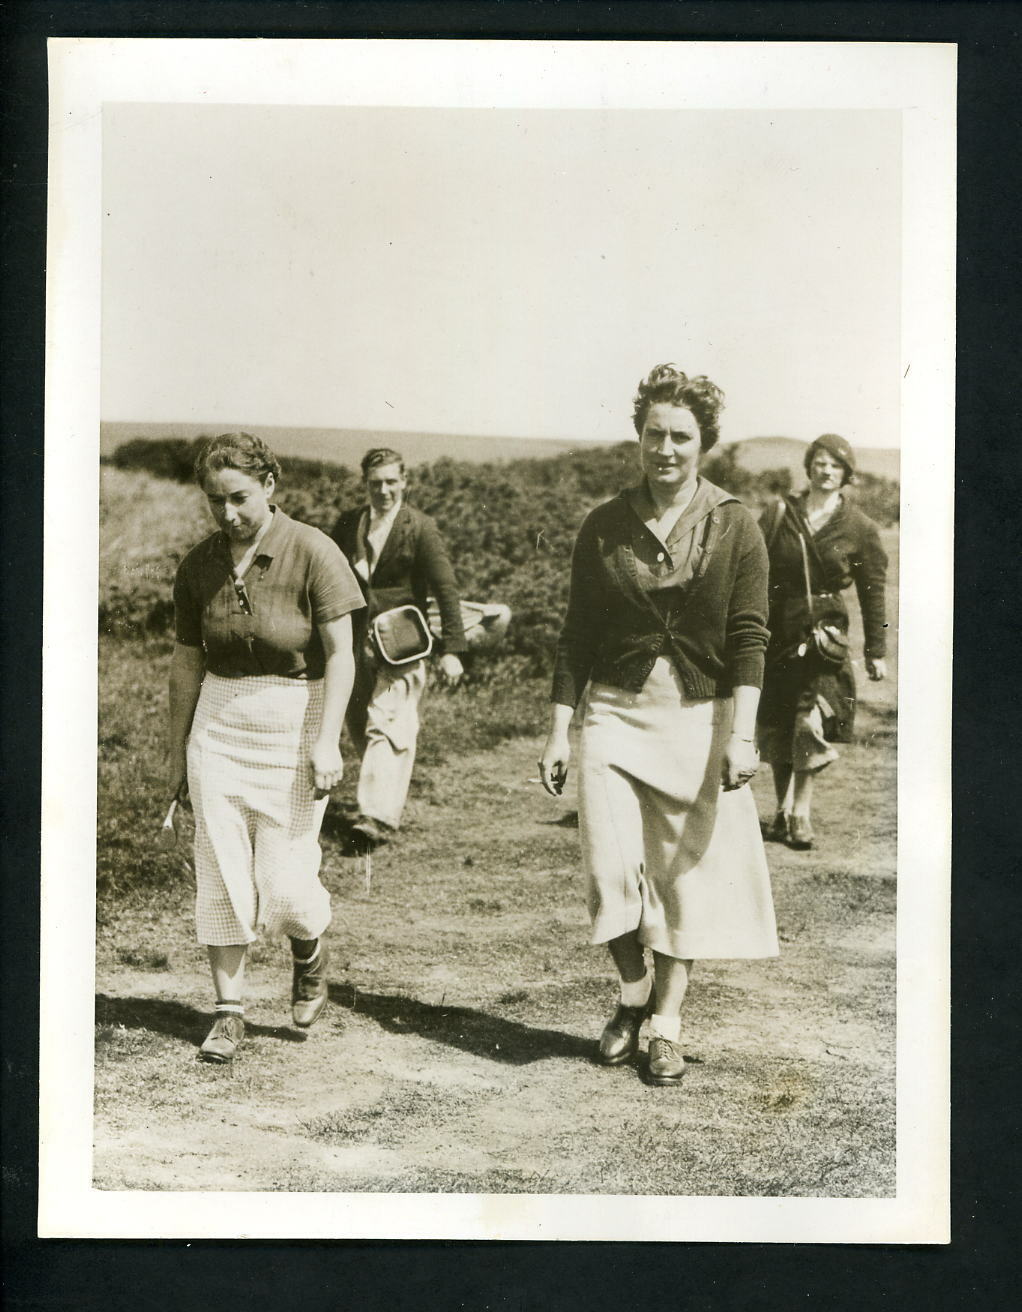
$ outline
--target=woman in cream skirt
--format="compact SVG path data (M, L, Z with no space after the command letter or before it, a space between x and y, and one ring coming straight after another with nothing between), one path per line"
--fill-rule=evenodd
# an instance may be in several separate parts
M764 542L752 515L732 496L698 476L699 457L717 441L722 394L708 378L689 378L674 365L661 365L641 382L633 408L643 480L590 513L574 548L568 609L558 649L550 730L539 767L545 788L557 796L564 788L570 754L568 730L575 706L586 697L580 750L579 811L593 943L606 943L620 978L620 998L599 1042L599 1061L614 1066L637 1058L641 1025L651 1016L647 1082L678 1086L685 1072L680 1015L695 958L769 958L778 952L770 882L750 781L756 772L755 722L767 643L767 560Z

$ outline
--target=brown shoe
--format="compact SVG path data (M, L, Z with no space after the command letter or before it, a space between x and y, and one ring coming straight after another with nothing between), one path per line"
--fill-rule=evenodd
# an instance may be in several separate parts
M792 815L790 821L788 843L790 847L796 850L810 850L813 845L814 836L811 824L807 817Z
M782 810L778 810L772 822L765 827L764 838L768 841L780 843L787 843L790 835L790 814Z
M599 1043L598 1060L602 1065L613 1066L633 1061L638 1052L639 1033L644 1020L653 1012L654 1005L652 989L649 1000L645 1005L633 1007L619 1003L614 1014L604 1029Z
M659 1035L652 1035L649 1046L649 1058L646 1078L648 1083L658 1086L680 1085L685 1073L685 1059L679 1044L673 1042Z
M389 841L394 831L383 822L369 816L359 815L350 827L352 841L360 853L371 852Z
M224 1064L232 1061L245 1036L245 1023L243 1017L235 1013L222 1012L217 1015L210 1032L198 1051L200 1058L207 1061Z
M308 1028L318 1019L326 1004L328 997L328 988L326 972L329 959L328 950L320 939L315 956L308 962L295 961L293 966L292 1011L294 1024L300 1028Z

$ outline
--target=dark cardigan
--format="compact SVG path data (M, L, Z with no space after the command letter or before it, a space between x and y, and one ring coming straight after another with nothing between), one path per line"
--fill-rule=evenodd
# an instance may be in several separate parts
M850 500L843 498L840 507L812 536L813 550L809 554L812 593L838 595L854 583L863 619L865 656L882 659L886 651L886 577L888 561L875 523ZM766 511L759 524L767 537L770 565L770 624L773 648L787 647L792 641L784 614L787 600L805 597L804 567L797 528L788 514L781 514L782 502ZM805 494L789 499L798 514L804 516L806 503Z
M366 598L368 610L363 613L367 623L384 610L413 603L425 614L430 594L436 598L441 616L441 651L455 653L465 650L466 645L456 578L437 525L428 515L406 504L401 504L368 585L354 566L357 555L358 526L366 506L342 513L330 534L349 561Z
M650 532L630 504L626 492L593 510L582 525L574 548L568 609L557 650L552 701L576 706L589 680L640 692L659 655L672 659L689 698L730 696L735 686L762 686L765 651L769 635L766 625L768 564L765 543L752 515L733 497L714 506L695 530L702 544L700 562L692 579L682 586L649 593L640 589L634 555Z

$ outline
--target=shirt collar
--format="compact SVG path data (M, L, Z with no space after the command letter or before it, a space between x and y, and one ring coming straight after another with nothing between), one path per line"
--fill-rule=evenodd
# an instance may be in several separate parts
M667 542L673 542L689 531L717 506L725 502L738 499L699 475L693 497L669 533ZM623 495L644 525L648 519L655 517L655 508L645 479L640 485L626 489Z
M370 504L367 508L368 512L368 518L366 522L369 530L374 532L383 526L391 526L404 505L403 499L384 513L377 515Z
M290 520L288 516L275 505L271 503L272 520L263 537L256 553L255 559L264 558L273 559L281 548ZM223 546L229 551L229 542L225 534L221 534Z

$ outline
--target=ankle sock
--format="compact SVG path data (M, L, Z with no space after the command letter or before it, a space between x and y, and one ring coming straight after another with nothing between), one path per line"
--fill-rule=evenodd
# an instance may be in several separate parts
M215 1010L217 1014L233 1014L243 1018L244 1016L244 1007L241 1002L230 1000L225 1001L218 1001L215 1006Z
M680 1039L681 1016L666 1016L655 1014L650 1019L650 1036L659 1036L675 1043Z
M647 972L642 979L634 982L620 981L621 1000L622 1005L632 1007L645 1006L649 999L651 993L653 981L651 973Z

